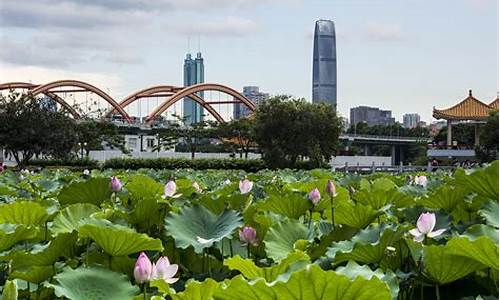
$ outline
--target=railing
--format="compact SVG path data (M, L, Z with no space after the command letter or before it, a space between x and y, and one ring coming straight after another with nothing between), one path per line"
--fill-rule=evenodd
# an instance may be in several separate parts
M379 172L401 173L408 172L419 172L417 171L431 172L435 170L454 170L458 167L454 166L442 166L422 165L402 165L404 164L396 165L375 165L375 162L371 165L348 165L346 162L345 166L339 167L337 166L332 168L335 171L347 173L354 173L363 174Z
M378 135L358 134L342 134L341 133L340 138L345 139L354 138L354 139L358 138L363 139L384 140L409 140L417 142L420 141L429 141L429 138L425 137L416 137L396 136L388 136Z

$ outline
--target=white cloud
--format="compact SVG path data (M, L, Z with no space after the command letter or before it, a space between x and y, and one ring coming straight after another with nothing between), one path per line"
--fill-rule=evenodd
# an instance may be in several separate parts
M363 29L364 35L366 38L373 41L388 42L400 41L404 38L403 33L399 25L393 24L385 24L373 22L365 25Z
M117 99L115 95L122 95L123 93L124 82L121 78L115 75L100 73L76 72L57 69L51 69L42 67L26 66L13 66L2 64L0 64L0 83L15 82L29 82L35 84L43 84L58 80L67 79L83 81L92 84L106 92L110 91L113 98Z
M216 37L239 37L248 35L254 32L258 29L258 25L253 21L249 19L235 17L231 17L201 21L195 23L181 24L178 23L173 26L167 26L169 29L177 33L189 35L196 35Z

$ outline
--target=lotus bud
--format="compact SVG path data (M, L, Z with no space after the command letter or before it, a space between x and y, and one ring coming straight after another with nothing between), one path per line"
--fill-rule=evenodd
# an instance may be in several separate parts
M88 169L84 169L86 170L83 170L83 175L85 176L89 176L90 175L90 171Z
M136 281L136 282L141 284L148 281L152 279L153 271L153 265L147 255L143 252L141 252L136 262L134 270L134 277Z
M326 188L327 194L333 197L337 195L336 188L333 182L334 181L328 180Z
M246 179L239 181L239 187L241 194L245 194L249 193L252 189L253 185L253 182L247 179Z
M258 242L256 230L252 227L248 226L244 226L239 232L240 241L245 244L249 245L257 246Z
M122 186L122 185L119 179L115 176L114 176L110 178L110 181L109 186L111 191L113 192L117 192L121 190Z
M419 185L423 187L426 187L428 182L428 180L426 176L422 175L423 176L416 176L415 179L415 184Z
M171 180L169 180L165 186L164 189L164 196L167 197L172 197L175 195L177 187L175 181Z
M314 188L309 194L309 199L315 207L320 201L321 197L319 190L316 188Z

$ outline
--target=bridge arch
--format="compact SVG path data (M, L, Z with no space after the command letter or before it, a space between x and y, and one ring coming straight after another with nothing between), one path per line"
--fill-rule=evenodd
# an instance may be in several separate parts
M195 94L203 91L217 91L225 93L232 96L243 104L247 107L252 111L255 111L256 108L254 103L253 103L247 98L235 90L229 87L220 84L206 83L202 83L186 87L176 93L166 100L152 112L149 115L146 120L148 123L152 123L156 117L160 116L163 112L167 110L169 107L185 97L189 97L198 102L210 112L211 106L202 99ZM203 101L205 104L201 104L199 100ZM224 122L221 117L222 121L218 120L220 122ZM196 98L200 98L197 101ZM212 113L211 114L215 116L216 116Z
M36 96L37 94L50 92L50 90L54 88L68 86L81 88L87 91L93 92L102 98L117 110L123 117L127 122L132 123L130 116L123 110L113 98L106 93L100 89L88 83L80 81L74 80L60 80L56 81L42 85L36 87L31 90L32 95Z
M76 119L77 119L81 118L80 114L70 105L62 98L60 97L56 94L49 91L47 91L42 93L46 95L58 103L66 110ZM27 89L31 91L40 86L35 84L23 82L12 82L10 83L0 84L0 90L13 89Z

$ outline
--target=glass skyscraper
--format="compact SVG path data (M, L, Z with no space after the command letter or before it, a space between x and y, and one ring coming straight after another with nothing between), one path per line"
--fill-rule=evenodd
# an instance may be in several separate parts
M324 102L331 104L336 108L337 104L337 75L336 52L336 39L334 22L330 20L318 20L315 24L313 56L313 103Z
M198 52L196 58L192 60L191 54L188 53L184 61L184 86L188 86L193 85L204 82L204 63L201 52ZM183 117L185 120L186 124L190 124L197 123L202 121L204 112L202 106L197 103L189 98L184 98L183 103ZM203 91L196 94L203 99Z

